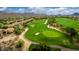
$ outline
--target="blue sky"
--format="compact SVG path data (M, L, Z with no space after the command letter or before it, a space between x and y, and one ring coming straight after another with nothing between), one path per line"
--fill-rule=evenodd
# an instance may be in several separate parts
M53 15L70 15L75 13L79 13L79 7L0 7L0 12L14 13L31 13L40 14Z

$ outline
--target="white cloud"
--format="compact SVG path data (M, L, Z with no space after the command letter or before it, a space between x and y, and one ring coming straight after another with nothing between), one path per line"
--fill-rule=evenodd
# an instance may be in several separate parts
M41 7L43 8L39 7L32 7L28 9L31 11L28 11L34 13L38 14L42 14L53 15L61 14L63 13L59 13L66 9L67 8L61 8L63 7L59 8L47 8Z
M28 9L30 9L30 12L40 14L55 15L60 15L58 14L63 15L70 15L76 12L78 13L79 12L79 8L75 9L76 8L68 8L64 7L56 8L45 8L41 7L43 8L39 7L33 7Z
M33 7L29 8L30 12L38 14L45 14L46 13L46 9L42 7L43 8L39 7Z
M21 13L28 13L26 12L31 13L41 14L52 15L70 15L74 13L79 13L79 8L73 8L75 7L71 8L63 7L56 8L50 7L51 8L41 7L30 7L28 8L24 8L12 9L10 8L8 12ZM6 7L2 7L1 9L0 7L0 11L6 11L7 10Z
M25 9L23 8L20 8L14 12L18 13L25 13Z

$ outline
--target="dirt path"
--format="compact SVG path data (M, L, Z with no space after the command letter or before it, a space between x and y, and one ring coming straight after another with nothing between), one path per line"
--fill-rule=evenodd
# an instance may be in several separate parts
M29 50L28 49L31 44L31 41L27 39L27 41L24 37L24 34L27 32L28 28L26 28L25 31L24 31L19 35L19 39L22 39L25 43L24 44L23 51Z

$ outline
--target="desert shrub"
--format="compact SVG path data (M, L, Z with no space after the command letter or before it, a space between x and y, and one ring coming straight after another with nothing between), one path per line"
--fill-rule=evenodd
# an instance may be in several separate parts
M15 26L14 29L15 34L18 35L20 34L22 30L21 30L19 26Z
M2 22L1 24L0 22L0 28L4 27L3 26Z
M16 42L16 48L20 48L23 47L24 43L24 41L22 40L18 40L20 41Z

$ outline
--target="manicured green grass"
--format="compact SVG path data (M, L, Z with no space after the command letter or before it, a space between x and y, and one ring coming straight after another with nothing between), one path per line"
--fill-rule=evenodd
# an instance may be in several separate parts
M57 23L65 27L73 28L78 29L79 29L79 21L75 21L71 19L67 18L56 18L56 23Z
M61 37L63 35L61 34L57 31L53 30L46 30L42 32L44 36L45 35L47 37Z
M44 24L46 20L44 19L40 19L42 20L35 20L27 24L27 26L29 29L25 34L25 38L26 38L34 42L35 42L48 45L58 45L69 48L74 49L75 49L79 50L79 48L76 48L78 47L74 45L69 41L73 39L71 37L67 35L62 32L58 31L54 29L51 29L47 27L47 24ZM61 25L65 27L76 28L78 28L79 26L78 27L78 22L76 21L75 23L73 20L65 18L56 18L56 22ZM33 45L32 47L34 47ZM76 22L77 22L77 23L76 24Z
M45 24L43 23L47 20L34 20L34 21L29 23L28 26L29 30L28 30L26 34L25 32L25 38L29 38L28 39L33 41L36 42L48 44L52 45L53 44L58 45L56 44L61 45L64 44L62 45L70 44L69 39L71 38L69 37L65 34L58 31L54 29L51 29L47 28L47 24ZM38 35L34 35L37 33L40 33Z

